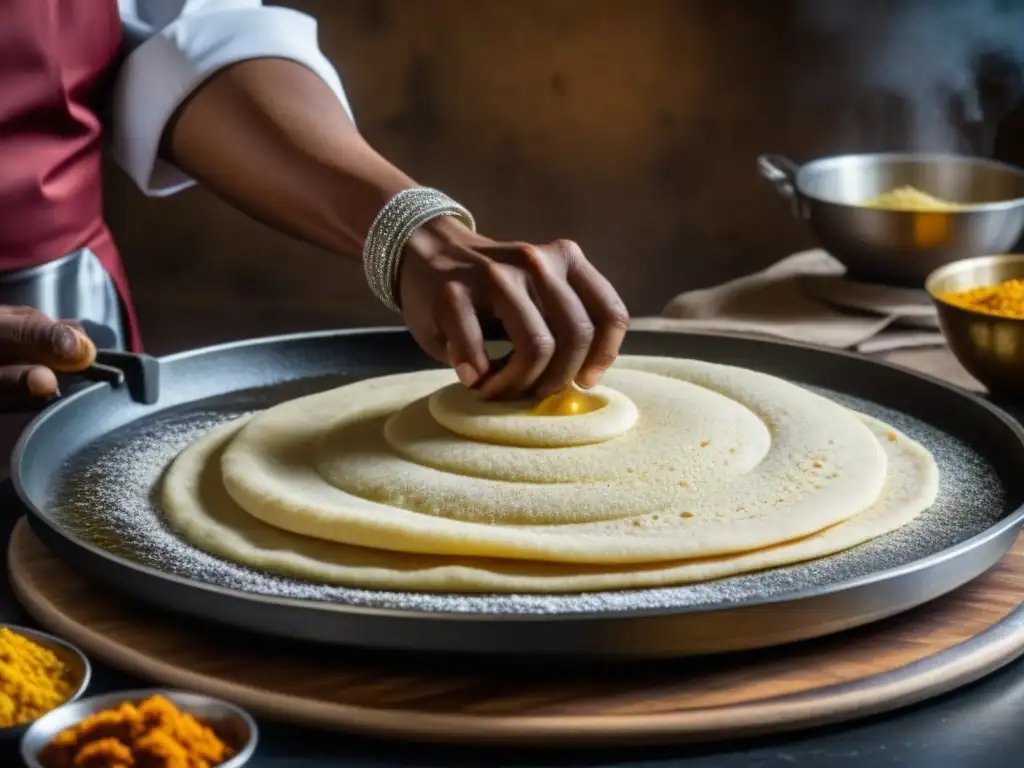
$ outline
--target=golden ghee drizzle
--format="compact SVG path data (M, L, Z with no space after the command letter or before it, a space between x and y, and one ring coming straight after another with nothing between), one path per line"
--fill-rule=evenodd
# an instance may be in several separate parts
M606 405L604 398L591 394L573 385L545 398L530 410L530 415L543 416L567 416L580 415L596 411Z

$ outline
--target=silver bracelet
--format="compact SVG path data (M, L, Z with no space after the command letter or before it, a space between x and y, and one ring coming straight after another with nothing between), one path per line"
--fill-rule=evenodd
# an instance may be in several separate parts
M363 247L363 261L366 278L371 290L384 305L396 313L400 310L395 294L398 272L405 246L415 231L429 221L442 216L455 216L474 232L476 227L472 214L464 207L444 193L432 188L418 187L401 191L389 200L376 217L369 230Z

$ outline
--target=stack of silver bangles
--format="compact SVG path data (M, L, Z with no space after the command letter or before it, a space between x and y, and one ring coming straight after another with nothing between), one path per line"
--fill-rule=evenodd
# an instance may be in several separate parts
M395 294L398 272L405 246L415 231L429 221L442 216L455 216L474 232L476 227L472 214L464 207L444 193L432 188L419 187L404 190L392 197L375 218L366 237L363 250L363 261L366 278L371 289L380 301L394 312L401 311Z

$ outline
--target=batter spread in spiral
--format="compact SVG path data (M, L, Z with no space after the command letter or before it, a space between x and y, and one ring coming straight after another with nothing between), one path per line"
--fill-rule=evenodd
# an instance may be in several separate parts
M328 583L403 590L541 592L627 588L702 580L804 560L848 548L908 522L934 501L938 469L927 450L888 427L786 381L744 369L680 359L624 357L608 372L601 386L585 393L585 407L545 411L533 403L489 403L457 384L451 371L426 371L367 380L286 403L216 430L185 450L166 474L163 507L172 525L193 544L214 554L262 569Z

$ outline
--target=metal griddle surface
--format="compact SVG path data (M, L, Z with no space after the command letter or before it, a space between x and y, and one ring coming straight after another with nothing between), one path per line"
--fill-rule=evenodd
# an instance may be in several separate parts
M226 421L289 399L356 379L424 366L425 362L406 333L373 331L358 333L311 334L237 344L175 356L161 361L162 400L153 407L133 403L125 392L99 385L72 397L38 418L23 437L11 470L36 532L60 555L109 587L188 615L266 634L330 643L409 650L627 657L662 656L759 647L838 631L905 610L958 587L994 564L1017 538L1024 499L1024 431L1006 415L955 388L903 370L813 348L740 336L631 333L625 350L631 354L686 356L753 368L797 382L851 408L886 421L930 448L939 463L940 489L937 504L906 527L848 551L811 562L699 584L668 588L567 595L445 595L361 590L315 584L260 573L197 551L166 528L159 506L159 478L173 457L200 434Z
M208 430L231 419L281 401L339 384L336 379L311 381L207 401L135 425L80 453L60 471L51 508L54 521L71 533L116 555L170 573L223 587L268 595L368 607L432 612L515 613L551 614L648 609L705 609L829 587L931 556L987 530L1007 513L1006 494L995 468L965 443L904 414L864 401L818 389L821 393L849 407L884 420L925 445L936 456L941 480L938 502L914 522L893 533L836 555L807 563L752 574L679 587L571 595L512 595L478 596L375 591L328 586L266 575L199 551L169 530L161 514L158 490L161 474L180 451Z

